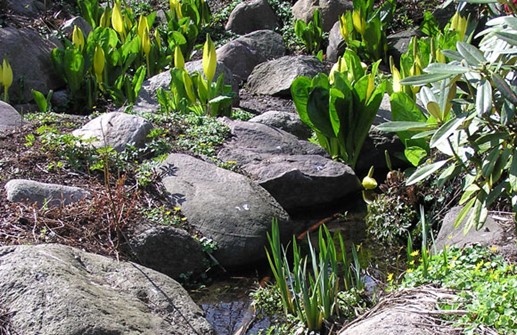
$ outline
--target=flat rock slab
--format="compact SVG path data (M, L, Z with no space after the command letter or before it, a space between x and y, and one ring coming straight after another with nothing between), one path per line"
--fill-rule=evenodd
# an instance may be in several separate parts
M12 202L20 202L28 204L36 204L40 207L44 206L51 207L57 207L70 204L84 199L90 196L91 193L81 188L56 184L41 183L36 181L20 179L13 179L6 183L5 188L7 195L7 199Z
M279 220L282 232L292 232L288 215L268 192L245 176L218 167L214 165L184 154L171 154L162 164L161 169L165 175L162 181L174 205L181 206L182 212L187 218L189 222L205 236L214 240L217 244L218 248L213 255L224 266L234 266L248 264L264 258L264 247L267 243L266 233L270 231L271 222L274 217Z
M443 289L439 289L430 286L411 289L407 289L393 293L383 299L369 312L339 331L338 335L397 335L408 334L421 335L454 334L458 333L452 327L434 320L439 320L437 313L436 306L444 301L457 299L451 292Z
M176 281L160 273L129 262L121 262L105 257L85 252L71 247L55 244L30 246L0 247L0 305L12 312L10 323L16 334L50 334L71 335L84 334L95 335L118 334L161 334L165 335L204 334L214 334L213 329L204 318L200 309Z
M312 130L308 126L303 123L297 113L293 113L281 111L268 111L249 120L249 122L254 122L263 124L283 130L296 136L300 139L307 140L312 134Z
M297 77L302 76L312 77L322 72L326 71L325 65L313 56L286 56L257 65L248 78L247 88L252 94L272 95L290 97L290 88L293 82Z
M225 162L234 161L254 180L267 190L290 214L300 208L315 207L341 199L360 190L360 184L358 179L351 168L343 164L327 158L323 149L306 141L300 140L295 136L284 131L259 123L236 121L228 121L229 125L233 135L233 139L225 144L223 148L218 154L218 158Z
M91 144L97 148L109 146L119 152L124 151L129 144L139 147L144 147L147 137L153 126L148 121L141 117L120 112L111 112L102 115L92 120L79 129L73 131L73 135L86 139L93 139Z
M0 100L0 131L3 131L21 126L22 124L22 118L20 114L10 105Z

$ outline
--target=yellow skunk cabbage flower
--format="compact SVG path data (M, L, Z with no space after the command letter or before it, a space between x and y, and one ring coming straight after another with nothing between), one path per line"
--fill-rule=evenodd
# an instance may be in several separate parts
M466 32L468 21L467 23L467 19L462 16L461 16L459 12L456 12L452 18L450 29L457 32L459 37L459 39L461 42L464 38Z
M340 25L340 31L342 36L345 41L347 41L351 32L349 31L347 21L346 14L344 14L339 17Z
M362 185L366 190L372 190L376 188L377 186L377 182L373 177L374 169L373 165L369 170L369 172L367 176L363 178Z
M196 101L196 97L194 93L192 80L191 80L190 76L187 71L183 71L182 76L183 81L185 90L189 99L191 103L195 103Z
M121 6L119 1L116 1L112 12L111 21L113 29L118 33L124 38L125 36L125 32L124 21L121 10Z
M206 41L204 45L203 52L203 61L202 59L203 70L208 82L212 82L215 75L217 63L215 45L211 39L209 33L206 36Z
M104 51L102 47L97 46L95 47L94 56L94 70L98 84L102 83L102 77L105 65L105 56Z
M138 23L138 36L142 39L144 34L145 28L149 29L146 17L144 15L140 15Z
M174 64L175 68L182 69L184 69L184 63L185 63L183 55L179 46L176 46L174 50Z
M3 59L2 68L2 80L1 80L4 87L4 101L8 102L8 90L11 85L12 85L13 79L13 72L11 67L9 63L6 58Z
M146 26L144 30L143 35L141 38L142 44L142 49L145 55L149 55L151 47L150 35L149 28Z
M179 0L169 0L170 6L170 10L174 12L175 12L178 20L183 18L183 16L181 8L181 4Z
M159 33L160 32L156 29L154 32L154 38L159 49L161 49L162 45L161 43L161 39Z
M101 16L99 24L101 27L105 28L109 27L111 18L111 10L108 8L106 8Z
M365 31L366 27L366 22L364 18L359 10L354 10L352 14L353 25L356 31L357 31L362 35L360 36L364 36Z
M337 62L333 65L329 74L329 82L332 83L334 82L334 73L337 72L343 73L347 71L348 71L348 69L346 63L342 58L343 57L339 57Z
M72 42L74 46L76 46L81 52L84 48L85 43L84 36L84 35L81 29L76 25L73 30L72 37Z
M394 64L393 58L391 55L389 60L390 66L390 68L392 76L392 86L393 92L401 92L402 90L402 85L400 84L401 78L400 72L399 71Z

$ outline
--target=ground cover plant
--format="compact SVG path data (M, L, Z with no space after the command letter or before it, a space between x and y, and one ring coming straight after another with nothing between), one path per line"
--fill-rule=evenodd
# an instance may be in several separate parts
M431 257L427 265L421 264L416 268L408 270L402 281L401 287L415 287L426 284L430 284L445 288L453 289L460 299L453 304L447 303L440 306L443 311L451 311L446 318L456 326L464 329L464 334L477 334L487 332L488 328L499 334L511 334L517 331L517 311L516 307L517 291L517 273L514 265L509 263L501 256L496 253L497 248L490 249L485 247L471 247L463 249L447 249Z

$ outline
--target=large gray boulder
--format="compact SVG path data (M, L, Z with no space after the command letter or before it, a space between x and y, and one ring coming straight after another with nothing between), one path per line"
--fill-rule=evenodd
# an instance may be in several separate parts
M465 230L466 219L460 223L459 227L455 227L455 222L459 214L463 207L459 206L452 208L446 215L443 220L441 227L435 241L433 250L440 251L447 247L457 247L461 248L473 245L480 245L490 247L495 247L504 254L513 258L517 259L517 235L515 229L515 223L512 215L499 215L496 213L490 213L483 227L478 230L474 227L467 232Z
M170 226L160 225L141 224L129 233L128 241L130 252L134 255L138 262L140 264L176 279L183 275L200 273L207 269L208 263L200 244L187 232L181 229Z
M170 71L165 71L150 78L144 81L135 105L131 108L135 111L152 112L158 110L159 104L156 96L158 89L170 89L171 79ZM238 95L239 91L238 87L238 83L233 80L233 75L230 69L223 64L222 62L218 61L217 64L215 78L222 74L224 75L224 81L226 85L231 85L235 96L234 101L238 101ZM185 63L185 68L189 73L198 72L203 73L202 64L202 60L198 60Z
M147 136L152 128L152 124L140 116L131 115L120 112L111 112L102 115L92 120L80 128L73 131L73 135L86 140L92 139L91 144L97 148L110 146L117 151L121 152L125 150L128 144L134 145L137 147L143 147L147 140Z
M247 177L184 154L171 154L162 164L162 169L166 174L162 181L164 186L175 205L181 206L182 212L187 218L189 223L201 232L205 236L214 240L218 247L213 255L224 266L234 266L247 264L259 260L264 257L264 247L267 243L266 234L270 230L272 218L278 218L284 232L291 231L288 215L273 198L261 187L254 183Z
M110 334L161 334L166 335L177 334L214 334L213 329L203 317L203 313L179 284L172 279L160 273L132 263L117 261L106 257L88 253L71 247L54 244L31 246L27 245L0 247L0 305L11 312L10 325L17 334L103 335Z
M253 0L249 2L243 2L236 6L229 16L225 29L241 35L255 31L264 29L273 30L279 27L279 20L275 13L269 4L267 0Z
M11 101L26 102L32 100L32 89L40 91L45 94L50 90L54 90L60 88L64 84L54 69L50 56L51 50L57 46L49 41L44 39L34 30L27 28L18 29L7 27L9 28L0 28L0 60L7 58L12 66L14 80L9 92Z
M315 208L339 200L360 190L360 182L350 167L325 157L322 149L306 141L301 141L295 136L281 130L258 123L235 121L229 123L233 137L231 141L226 143L217 156L221 161L236 161L240 168L264 188L290 213L294 213L301 208Z
M297 77L302 76L312 77L319 73L326 71L324 64L313 56L285 56L278 59L273 60L257 65L252 72L248 79L247 89L253 94L274 95L288 97L290 96L290 88L293 82Z
M339 21L339 16L348 10L353 10L353 6L352 1L348 0L298 0L292 8L292 12L295 19L300 19L306 22L312 21L314 10L319 9L320 11L323 31L327 32L330 31L335 22Z
M20 16L24 16L32 18L36 18L46 9L43 1L39 0L5 0L6 4L6 12ZM0 6L2 3L0 0Z
M22 124L22 118L20 114L10 105L0 100L0 131L3 131L21 126Z
M255 66L266 61L284 56L286 49L281 35L270 30L260 30L240 37L229 42L217 49L217 59L229 68L233 74L234 80L238 83L246 81L249 75Z
M329 41L328 46L326 51L327 61L333 62L333 63L337 62L338 58L345 52L346 46L342 35L340 29L340 23L341 22L337 21L330 30L329 35Z
M37 204L40 208L44 205L50 208L53 207L57 207L74 203L89 197L91 193L81 188L56 184L51 184L22 179L13 179L6 183L5 188L7 195L7 199L12 202L31 204Z

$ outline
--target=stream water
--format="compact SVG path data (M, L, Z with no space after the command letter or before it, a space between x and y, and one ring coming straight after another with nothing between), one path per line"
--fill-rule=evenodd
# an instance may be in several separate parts
M203 288L191 291L191 296L204 311L208 320L219 335L249 335L256 334L261 330L267 329L270 325L269 319L255 319L250 305L251 301L249 294L258 287L259 283L267 268L267 264L259 264L254 268L248 268L237 275L234 273L214 279L213 283ZM330 231L339 231L348 245L361 243L365 237L363 214L345 216L333 215L327 215L323 220L321 215L318 217L306 216L301 223L304 227L316 229L318 224L324 221ZM312 233L313 238L318 235ZM248 330L243 332L243 327Z

